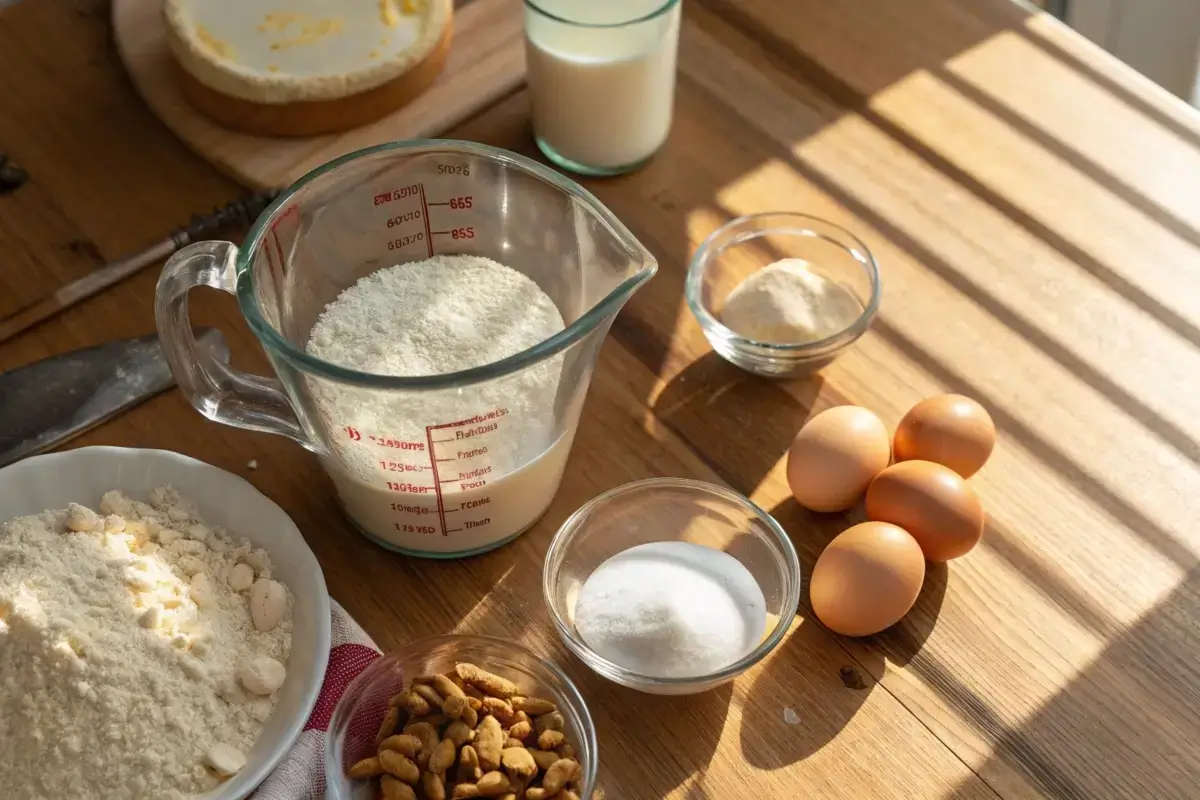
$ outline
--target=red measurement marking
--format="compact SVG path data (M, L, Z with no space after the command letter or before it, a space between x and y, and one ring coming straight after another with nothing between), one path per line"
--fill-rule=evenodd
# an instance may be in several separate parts
M407 441L384 436L368 435L369 440L378 446L409 451L424 451L427 445L423 442Z
M437 492L437 487L426 486L422 486L410 483L399 483L387 481L386 486L391 491L415 494L426 494L432 492ZM440 494L439 496L439 505L440 503Z
M378 206L387 203L417 195L420 190L420 183L411 185L374 195L373 200L373 205Z
M417 472L426 471L429 467L422 465L391 461L379 461L380 469L393 472Z
M346 430L347 437L353 441L360 441L362 437L361 433L353 427L348 427L344 430Z
M444 536L448 535L445 513L442 494L440 487L437 465L437 460L434 455L432 434L433 428L427 426L426 431L430 449L430 467L433 473L434 484L437 497L437 505L440 522Z
M454 210L463 210L473 208L473 196L452 197L449 201L429 203L432 206L448 206Z
M428 209L425 192L423 184L417 184L419 192L422 208L428 253L429 258L434 255L434 251L430 229Z
M272 223L270 227L272 231L282 223L285 219L298 211L299 206L294 204L287 207Z
M273 226L269 234L275 246L279 261L279 267L280 273L281 275L286 265L286 263L280 242L277 234Z

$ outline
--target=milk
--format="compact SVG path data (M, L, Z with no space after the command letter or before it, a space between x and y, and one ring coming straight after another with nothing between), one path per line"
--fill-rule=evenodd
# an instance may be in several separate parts
M615 172L638 165L653 154L666 140L672 118L680 12L679 1L647 20L632 23L664 8L663 0L536 0L536 5L526 2L526 49L534 131L540 145L554 161L568 160L586 171Z
M489 457L497 442L494 438L478 446L472 443L463 444L463 454L468 456L454 472L439 474L440 496L431 489L429 472L382 472L366 479L334 456L323 460L344 511L363 532L383 544L411 553L460 555L497 546L530 527L546 511L559 486L573 437L569 432L559 437L542 455L506 474L497 474L498 460ZM421 467L428 459L395 461Z

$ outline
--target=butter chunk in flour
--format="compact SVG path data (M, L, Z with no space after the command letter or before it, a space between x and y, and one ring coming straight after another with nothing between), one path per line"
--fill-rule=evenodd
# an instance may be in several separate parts
M212 752L226 754L221 764L235 764L251 748L275 706L275 696L252 693L239 684L240 670L257 659L271 659L286 666L291 644L291 595L280 619L269 630L259 630L252 619L246 569L253 570L256 580L271 580L268 555L207 525L175 490L164 488L151 492L148 504L116 492L106 492L97 513L78 505L16 519L0 525L0 744L0 794L7 800L84 797L112 800L177 800L213 789L224 777L212 764Z

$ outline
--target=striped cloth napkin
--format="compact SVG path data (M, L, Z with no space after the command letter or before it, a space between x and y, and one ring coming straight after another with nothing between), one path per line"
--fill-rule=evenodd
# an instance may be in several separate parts
M292 749L275 770L252 796L253 800L323 800L325 796L324 746L326 734L337 702L353 679L381 655L374 643L340 605L332 601L332 645L326 674L314 710Z

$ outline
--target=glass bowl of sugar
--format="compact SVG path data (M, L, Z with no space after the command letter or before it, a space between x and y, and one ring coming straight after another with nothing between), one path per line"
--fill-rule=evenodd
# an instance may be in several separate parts
M842 227L809 215L787 212L770 212L739 217L717 229L703 241L691 260L685 284L685 299L714 350L737 367L768 378L800 377L824 367L866 332L878 310L881 294L879 267L864 243Z
M794 618L800 597L801 575L797 554L787 534L771 516L738 492L709 483L681 478L657 478L625 484L598 496L575 512L557 532L546 555L543 576L544 600L566 647L602 677L642 692L670 695L695 694L730 681L763 659L783 640Z

